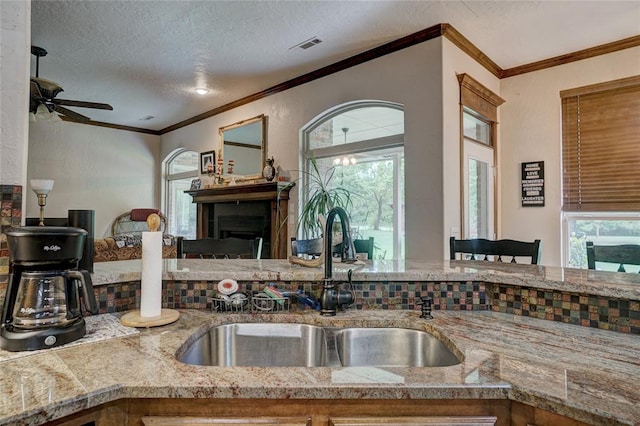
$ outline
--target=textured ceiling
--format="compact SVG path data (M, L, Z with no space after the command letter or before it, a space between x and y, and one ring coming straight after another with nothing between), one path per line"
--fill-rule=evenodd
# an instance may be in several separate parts
M65 88L58 98L110 103L115 111L74 108L96 121L159 130L217 107L332 63L439 23L449 23L504 69L615 41L640 34L640 1L320 1L216 1L70 1L32 0L32 45L44 47L50 53L40 60L40 76L57 82ZM307 50L291 47L316 36L323 42ZM192 90L204 86L211 90L200 98ZM32 62L32 76L35 72L35 58Z

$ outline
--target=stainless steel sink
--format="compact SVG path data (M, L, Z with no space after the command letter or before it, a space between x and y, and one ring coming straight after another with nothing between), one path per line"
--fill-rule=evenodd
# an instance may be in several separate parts
M202 336L179 357L180 362L198 365L221 366L266 366L273 367L296 366L311 367L324 365L326 360L326 341L324 329L310 325L290 323L234 323L211 328Z
M398 328L347 328L336 331L335 336L336 348L341 365L346 367L355 366L380 366L393 367L397 366L420 367L437 367L455 365L460 363L455 354L439 340L427 332L415 330Z
M439 340L427 332L400 328L339 328L290 323L235 323L213 327L193 342L183 353L178 355L178 360L188 364L214 366L307 367L337 367L366 366L389 367L435 367L455 365L460 362L456 355Z

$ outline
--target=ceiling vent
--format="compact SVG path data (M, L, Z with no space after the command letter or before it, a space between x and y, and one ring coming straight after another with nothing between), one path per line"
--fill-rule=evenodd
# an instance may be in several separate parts
M322 42L323 41L316 37L318 36L315 36L302 42L289 48L289 50L298 48L305 49L305 50L318 44Z

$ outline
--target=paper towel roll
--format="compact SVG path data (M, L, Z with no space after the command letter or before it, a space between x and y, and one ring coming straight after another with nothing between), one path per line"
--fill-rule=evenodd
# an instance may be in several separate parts
M162 307L162 232L142 232L142 259L141 290L140 317L155 317L161 315Z

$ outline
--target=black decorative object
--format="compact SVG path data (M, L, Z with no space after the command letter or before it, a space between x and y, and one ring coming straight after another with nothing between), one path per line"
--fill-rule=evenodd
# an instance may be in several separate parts
M544 161L535 161L537 162L521 163L521 183L522 187L521 192L521 199L522 207L545 207L544 178Z

